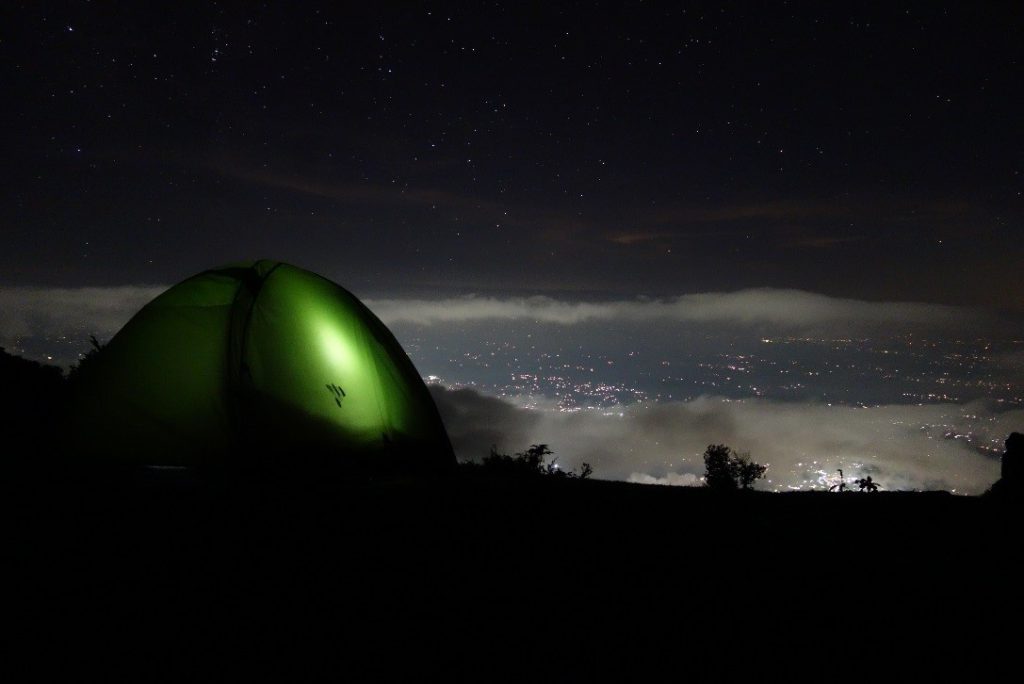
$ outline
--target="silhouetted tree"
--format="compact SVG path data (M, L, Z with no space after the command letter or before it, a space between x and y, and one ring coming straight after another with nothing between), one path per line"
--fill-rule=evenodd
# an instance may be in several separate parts
M725 445L708 445L704 454L705 470L705 485L713 489L724 491L728 490L745 489L750 489L755 481L763 476L767 467L752 461L748 453L734 453L731 448Z
M739 486L743 489L751 489L755 481L762 478L766 470L767 466L753 462L748 452L734 456L734 460Z
M705 471L705 485L715 490L733 490L737 488L737 479L734 471L731 448L725 445L709 445L704 453Z

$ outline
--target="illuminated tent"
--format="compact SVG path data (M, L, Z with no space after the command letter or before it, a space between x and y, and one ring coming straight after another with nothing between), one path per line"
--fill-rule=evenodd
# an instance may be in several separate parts
M139 311L81 373L74 393L71 432L77 450L127 463L166 465L197 465L251 459L287 460L296 463L352 462L401 457L419 466L442 467L455 463L451 447L434 404L420 376L390 331L354 295L327 279L288 264L260 261L203 272L170 288Z

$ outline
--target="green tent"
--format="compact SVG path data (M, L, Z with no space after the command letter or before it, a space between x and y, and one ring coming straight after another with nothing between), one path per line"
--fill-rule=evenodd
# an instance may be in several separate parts
M441 467L455 463L451 447L433 401L420 376L390 331L351 293L323 277L281 262L262 261L203 272L170 288L139 311L81 373L74 391L70 430L76 451L128 463L160 465L200 465L248 458L303 463L348 462L403 457L420 466Z

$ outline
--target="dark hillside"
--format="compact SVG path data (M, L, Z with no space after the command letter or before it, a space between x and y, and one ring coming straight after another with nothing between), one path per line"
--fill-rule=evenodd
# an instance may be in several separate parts
M963 639L994 638L997 615L1019 607L1019 535L1003 509L984 500L940 494L718 494L705 490L543 478L515 482L465 474L445 479L340 483L326 479L213 482L184 471L149 471L116 480L4 482L4 563L24 619L41 627L47 641L66 630L76 637L115 625L111 639L175 644L200 657L239 639L250 646L269 640L277 649L295 638L305 647L327 638L330 654L354 658L368 646L410 642L433 653L431 667L460 670L469 664L455 655L464 647L568 652L560 644L593 648L611 638L619 656L632 657L628 640L653 636L719 647L740 635L796 655L814 647L877 650L887 636L907 630L964 643ZM959 650L954 656L969 660L975 651Z
M0 456L7 465L33 462L36 453L49 450L58 421L58 417L65 406L66 384L62 370L55 366L47 365L10 354L0 346Z

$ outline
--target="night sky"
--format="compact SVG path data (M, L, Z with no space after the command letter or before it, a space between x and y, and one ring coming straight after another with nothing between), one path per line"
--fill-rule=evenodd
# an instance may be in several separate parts
M363 295L490 293L538 293L564 297L660 296L755 287L796 288L834 296L1020 308L1022 205L1022 12L1019 3L887 3L849 7L843 3L544 4L544 9L497 3L470 6L279 3L5 3L0 20L4 159L0 209L0 285L54 286L170 283L218 263L276 257L319 271Z
M1024 6L1020 3L794 3L472 4L146 3L4 3L0 10L2 177L0 181L0 345L13 353L68 367L87 349L90 333L106 342L145 302L176 281L217 265L263 258L287 261L329 277L361 297L389 326L430 385L460 459L547 442L567 468L591 462L597 477L669 484L698 484L707 443L726 443L769 465L766 489L828 488L841 467L848 476L871 476L884 487L980 493L996 479L1005 436L1024 427L1024 174Z

